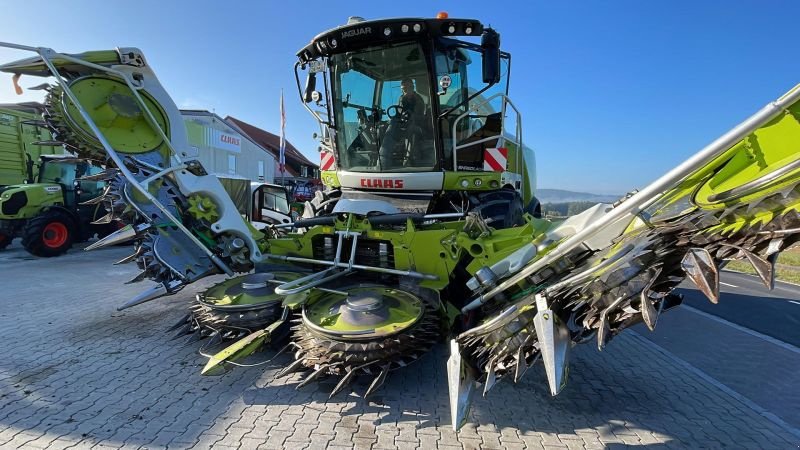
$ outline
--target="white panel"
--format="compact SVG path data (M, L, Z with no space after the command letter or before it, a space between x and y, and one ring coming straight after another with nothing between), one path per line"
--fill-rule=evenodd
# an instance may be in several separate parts
M339 180L343 187L362 189L389 190L438 190L442 189L444 177L443 172L403 173L363 173L342 171L338 173Z

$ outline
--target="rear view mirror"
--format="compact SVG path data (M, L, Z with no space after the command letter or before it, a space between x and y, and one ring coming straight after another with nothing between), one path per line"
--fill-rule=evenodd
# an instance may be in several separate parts
M500 82L500 37L497 32L490 28L486 28L483 33L481 39L481 46L483 54L482 61L482 70L483 82L489 84L494 84Z
M316 73L310 71L307 76L304 92L303 100L307 103L313 102L313 93L315 92L316 84Z

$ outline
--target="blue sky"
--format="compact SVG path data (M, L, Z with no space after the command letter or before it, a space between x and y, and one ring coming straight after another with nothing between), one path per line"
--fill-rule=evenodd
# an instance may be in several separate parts
M29 0L24 2L4 2L0 40L49 47L68 53L133 45L142 49L164 85L180 107L210 109L223 116L231 115L275 132L279 122L278 100L281 87L286 93L288 138L315 162L318 158L311 135L318 128L297 97L293 72L294 53L318 33L344 23L349 15L377 18L403 16L432 17L442 9L454 17L476 18L500 31L503 48L512 53L511 97L522 110L525 142L537 151L539 186L602 193L622 193L647 184L800 81L800 60L796 56L798 1L541 1L513 2L459 1L235 2L185 1L93 2L78 0L63 2ZM18 101L6 76L0 79L0 103ZM0 51L2 60L25 56Z

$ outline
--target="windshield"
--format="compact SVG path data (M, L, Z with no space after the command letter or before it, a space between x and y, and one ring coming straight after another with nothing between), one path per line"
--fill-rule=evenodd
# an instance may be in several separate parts
M41 171L39 182L46 183L56 183L64 185L66 189L72 189L76 176L76 165L73 161L67 162L61 162L57 160L50 160L45 162ZM87 167L80 167L84 173L86 168ZM86 163L80 163L86 166Z
M509 117L502 117L503 100L499 97L491 98L497 94L507 95L510 59L507 55L502 55L500 66L500 82L489 87L466 103L464 101L487 87L482 78L482 56L480 48L471 46L455 41L442 40L437 43L434 55L435 67L435 76L440 88L438 95L439 109L443 115L440 125L440 135L442 136L446 167L452 167L452 154L454 145L459 146L457 166L459 170L483 170L483 150L496 146L503 130L514 130L515 123L508 123Z
M361 172L417 172L433 170L437 161L433 135L433 118L431 112L431 92L428 69L424 53L419 43L407 43L399 45L390 45L331 56L329 61L332 72L333 107L336 128L337 163L340 169Z
M274 210L286 214L288 214L290 210L287 200L286 191L281 187L264 186L262 192L262 203L261 208L270 210Z

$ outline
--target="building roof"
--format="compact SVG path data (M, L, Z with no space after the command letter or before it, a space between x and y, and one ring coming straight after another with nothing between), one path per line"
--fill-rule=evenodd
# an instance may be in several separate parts
M248 135L254 141L264 148L273 153L276 158L279 158L280 137L257 127L235 118L231 116L228 116L224 119L244 134ZM293 163L297 165L303 165L318 168L318 164L314 163L309 160L287 140L286 142L285 155L287 165Z

